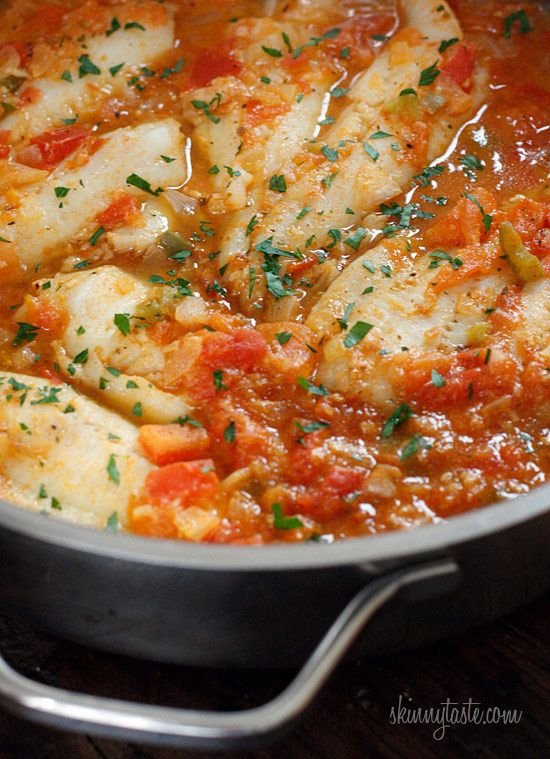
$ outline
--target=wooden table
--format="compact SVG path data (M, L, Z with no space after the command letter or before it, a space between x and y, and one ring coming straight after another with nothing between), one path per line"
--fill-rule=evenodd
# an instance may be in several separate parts
M45 729L0 712L0 758L18 759L191 759L208 756L257 759L350 759L372 757L447 757L550 757L550 654L550 597L534 603L499 622L421 650L384 659L341 666L295 733L273 746L248 754L206 754L145 747ZM0 642L8 660L20 671L52 684L109 696L197 708L251 707L273 697L288 681L291 673L217 672L144 663L92 651L34 631L12 620L0 618ZM462 725L448 728L442 742L431 737L436 725L390 725L390 709L398 704L400 694L415 706L437 707L448 698L461 704L470 698L485 707L492 706L522 710L521 722L513 725Z

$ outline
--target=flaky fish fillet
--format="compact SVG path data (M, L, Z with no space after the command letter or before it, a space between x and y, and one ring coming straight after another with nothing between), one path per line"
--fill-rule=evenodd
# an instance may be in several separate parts
M41 510L71 521L104 528L109 517L115 512L120 523L125 525L127 504L131 495L138 492L148 472L153 468L140 451L137 441L137 429L114 413L103 408L66 385L52 385L39 378L25 375L8 373L0 376L0 473L7 481L0 481L0 491L3 497L12 498L34 510Z
M490 316L503 289L515 283L516 279L509 265L501 260L497 241L493 238L482 247L483 253L495 265L485 275L458 279L457 284L438 289L438 277L447 273L445 267L462 269L461 251L452 251L441 258L441 251L412 258L403 247L400 252L395 241L382 243L356 259L332 284L311 311L306 324L315 332L322 355L317 379L332 391L339 391L379 406L402 396L403 359L455 354L467 346L476 345L476 335L486 335L484 344L491 345L493 340L506 346L506 351L520 358L534 354L543 360L549 355L550 333L550 281L545 279L525 285L521 292L522 316L510 338L494 334L490 325ZM498 360L499 352L494 350L492 361Z
M133 276L113 266L108 265L93 270L67 274L58 274L50 280L36 282L36 296L28 299L15 317L19 320L26 321L29 307L52 306L66 317L66 327L60 340L55 343L57 362L68 381L96 395L101 402L128 416L137 423L168 423L190 412L190 406L181 398L158 388L151 379L160 375L164 368L164 355L160 347L151 340L146 329L133 330L133 326L142 322L134 316L137 307L147 299L150 289Z
M2 121L2 129L9 130L12 144L16 144L49 129L62 126L62 119L84 118L97 109L100 102L128 91L128 77L137 67L149 64L172 48L174 40L173 10L170 6L149 2L133 4L131 8L116 4L108 8L98 6L97 17L103 19L101 31L94 35L84 35L82 29L75 31L71 12L65 17L68 34L61 27L62 44L53 51L53 61L63 60L65 54L73 60L62 70L52 63L52 71L38 78L25 82L38 93L28 105L20 108ZM113 19L117 19L118 28L111 32ZM84 63L78 60L85 55Z
M42 182L27 186L21 192L19 203L12 211L6 213L6 221L0 225L0 236L12 244L21 263L29 268L63 254L59 247L68 242L88 239L99 226L95 220L121 192L132 194L144 200L151 196L138 186L129 184L127 180L133 173L149 183L153 193L159 188L179 185L185 180L186 172L183 154L183 137L177 122L171 118L160 121L119 129L105 136L105 141L83 166L72 169L70 157ZM69 191L61 204L54 190L60 186ZM176 160L166 163L160 155L172 156Z

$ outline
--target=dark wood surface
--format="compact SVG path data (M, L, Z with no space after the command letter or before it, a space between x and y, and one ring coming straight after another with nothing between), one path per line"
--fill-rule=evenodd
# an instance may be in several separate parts
M345 665L337 671L302 723L289 736L273 746L252 753L214 754L158 749L56 731L37 726L0 712L0 757L8 759L192 759L210 756L245 759L285 759L289 758L364 759L368 757L447 757L550 757L550 656L550 597L538 601L498 622L421 650L372 661ZM0 643L8 661L22 673L51 684L108 696L168 705L218 709L251 707L272 698L288 681L291 673L217 672L145 663L92 651L36 632L12 619L0 618ZM464 725L448 728L442 741L433 740L434 725L390 725L390 709L398 704L400 694L415 706L437 707L448 698L461 704L471 698L483 707L494 706L522 710L522 720L516 725Z

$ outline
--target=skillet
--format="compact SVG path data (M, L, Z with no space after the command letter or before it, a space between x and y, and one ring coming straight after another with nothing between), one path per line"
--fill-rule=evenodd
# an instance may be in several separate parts
M55 520L0 502L0 605L5 613L19 615L45 631L106 651L165 662L207 667L303 667L287 689L269 704L241 712L212 713L128 703L64 691L21 677L0 657L0 700L9 710L36 721L72 730L160 745L203 748L245 748L273 739L288 729L310 703L343 656L366 657L418 646L499 617L550 588L550 489L548 485L510 502L495 504L439 524L331 544L272 545L259 548L188 544L92 530Z

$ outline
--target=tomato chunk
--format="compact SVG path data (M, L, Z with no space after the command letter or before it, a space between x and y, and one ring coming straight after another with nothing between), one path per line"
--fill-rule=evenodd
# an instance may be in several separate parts
M31 139L29 148L22 151L19 156L19 161L36 169L50 169L56 166L69 155L75 151L90 134L89 130L83 127L74 126L53 129L43 133Z
M453 56L442 66L442 71L446 73L451 79L464 89L468 90L471 86L471 77L473 73L475 65L475 58L473 48L462 44L457 46Z
M163 503L176 501L183 507L205 503L214 498L218 490L219 480L213 469L213 462L210 458L188 462L180 462L169 464L151 472L146 476L145 487L146 496L152 503Z
M225 76L236 76L240 74L242 70L241 63L226 52L218 50L203 50L198 56L192 68L190 78L190 85L194 88L208 86L215 78Z
M98 224L109 230L114 229L131 221L138 211L138 200L132 195L125 194L118 198L103 212L97 218Z
M153 424L141 426L138 439L149 459L154 463L161 466L180 461L188 461L204 455L207 451L209 446L209 436L205 429L187 425L172 424L158 425Z
M261 362L267 350L267 343L264 337L255 329L248 327L242 327L235 330L230 334L218 334L212 335L211 339L205 341L202 353L202 358L205 364L209 367L241 369L246 372L254 370Z

